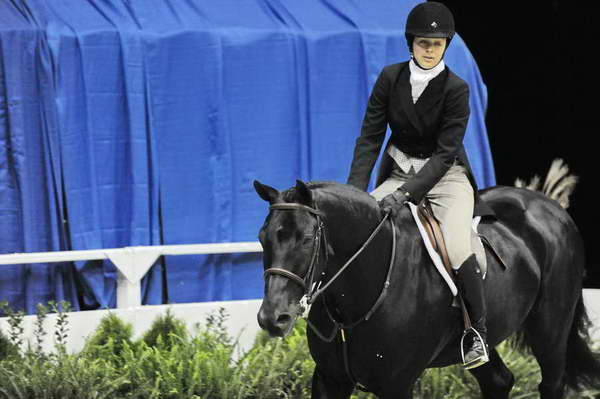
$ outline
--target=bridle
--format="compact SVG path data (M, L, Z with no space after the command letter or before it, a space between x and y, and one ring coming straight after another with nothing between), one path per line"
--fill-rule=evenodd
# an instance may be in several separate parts
M264 279L273 274L285 277L295 282L302 287L304 291L304 295L301 301L302 306L311 304L332 284L351 263L367 246L379 231L390 214L386 213L381 221L358 251L353 254L350 258L324 286L320 288L321 280L314 282L315 269L318 259L322 240L325 251L325 260L327 260L327 254L328 250L324 230L324 225L321 219L323 213L318 209L305 205L297 203L280 203L270 205L269 210L303 210L315 215L317 222L317 228L313 236L313 248L310 262L306 275L302 277L282 267L272 267L264 271ZM377 308L384 297L389 286L389 280L394 261L395 253L395 231L391 217L390 219L393 235L392 255L390 261L390 265L384 288L377 302ZM369 317L373 310L369 312Z
M327 259L327 247L326 238L324 232L324 225L321 219L323 213L317 209L298 203L282 203L278 204L273 204L268 208L271 210L303 210L315 215L317 222L317 227L313 235L313 246L308 269L304 277L302 277L282 267L273 267L269 268L264 271L264 279L271 275L279 275L287 278L293 281L302 287L304 291L304 295L310 300L316 289L317 285L313 283L315 272L315 267L318 262L322 241L325 252L325 259Z

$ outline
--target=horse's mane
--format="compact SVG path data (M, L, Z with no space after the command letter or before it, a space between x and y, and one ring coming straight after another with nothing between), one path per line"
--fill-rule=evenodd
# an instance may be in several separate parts
M314 204L320 209L333 208L340 210L346 214L354 214L359 217L380 218L380 211L377 203L375 199L367 193L351 185L328 181L313 181L305 184L312 192ZM282 192L282 197L285 202L295 202L296 196L296 186Z

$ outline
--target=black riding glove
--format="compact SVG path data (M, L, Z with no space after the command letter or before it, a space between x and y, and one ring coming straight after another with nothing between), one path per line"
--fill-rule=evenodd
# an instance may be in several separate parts
M384 197L379 203L380 207L384 213L390 213L394 217L404 204L411 201L411 198L409 193L401 187L392 193Z

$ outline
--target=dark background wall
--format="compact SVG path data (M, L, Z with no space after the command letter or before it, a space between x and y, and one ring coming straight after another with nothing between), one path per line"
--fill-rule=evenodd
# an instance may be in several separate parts
M595 13L581 2L557 1L531 1L475 2L461 0L443 1L454 14L458 31L475 57L488 89L488 110L486 118L498 184L512 185L516 177L529 178L536 174L544 177L553 159L563 158L574 173L580 177L580 181L572 197L569 211L585 238L588 276L584 283L588 287L600 288L600 266L594 253L596 230L598 221L596 187L599 156L595 153L597 128L595 121L600 114L592 84L598 77L598 62L594 59L600 48L597 34L590 32Z

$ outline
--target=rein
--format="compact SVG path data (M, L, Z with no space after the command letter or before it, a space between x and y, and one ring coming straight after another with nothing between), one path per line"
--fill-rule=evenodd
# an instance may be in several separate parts
M395 226L392 218L390 217L389 220L392 231L392 250L385 281L378 297L371 308L361 317L354 321L345 323L337 321L331 313L327 305L324 297L325 310L330 320L334 325L333 330L329 337L324 336L307 318L307 323L309 326L321 340L331 343L340 330L342 339L344 346L346 342L345 335L345 330L350 330L363 322L368 321L383 302L388 292L390 285L390 281L395 262L396 238ZM379 230L385 221L389 216L387 212L383 219L360 249L352 256L334 277L336 277L363 251ZM331 283L327 283L321 290L317 291L318 294L322 293Z
M318 296L322 294L341 274L351 263L368 245L373 239L379 231L388 217L390 213L386 213L384 217L365 242L361 247L340 269L323 287L315 291L312 296L308 298L308 303L310 304L314 302ZM392 219L390 218L390 222L392 229L394 227ZM395 243L395 231L393 230L393 239ZM395 247L392 248L393 254L395 250ZM394 257L392 254L392 261Z
M270 210L304 210L316 216L318 226L313 239L313 248L308 270L305 276L302 277L282 267L273 267L266 269L263 275L264 279L273 274L280 275L289 279L295 282L303 288L306 299L306 303L310 305L327 289L364 250L381 229L384 223L389 216L387 212L381 221L363 244L322 288L318 288L320 284L313 284L315 266L319 255L322 238L326 239L323 233L324 225L321 219L323 214L320 210L298 203L282 203L280 204L274 204L269 207ZM392 218L389 218L393 233L393 237L392 256L390 260L390 265L382 293L387 291L387 286L389 286L389 275L393 266L393 262L395 257L395 230ZM327 254L327 247L325 242L325 254ZM380 301L375 302L378 305Z

